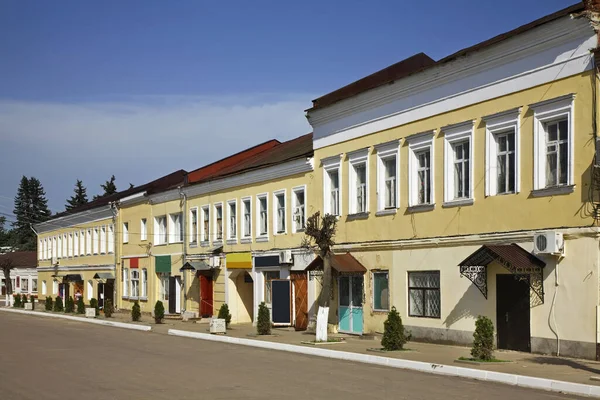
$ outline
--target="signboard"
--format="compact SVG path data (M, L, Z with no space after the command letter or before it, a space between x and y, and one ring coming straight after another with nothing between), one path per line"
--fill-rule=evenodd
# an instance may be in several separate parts
M271 280L272 288L272 322L275 324L291 324L291 280Z

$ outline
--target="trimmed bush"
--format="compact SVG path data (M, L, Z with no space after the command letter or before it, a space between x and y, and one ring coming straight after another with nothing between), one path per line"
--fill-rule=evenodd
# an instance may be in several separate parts
M140 306L138 302L139 301L135 301L134 305L133 305L131 313L132 321L136 322L141 320L141 313Z
M45 310L48 311L52 311L53 306L53 302L52 298L53 297L47 296L45 300Z
M57 296L55 301L54 304L53 311L58 312L62 312L63 310L63 302L61 297L59 296Z
M478 316L475 324L476 328L473 334L474 342L471 350L471 354L474 359L489 361L493 359L494 340L494 326L492 321L488 318L484 316Z
M65 307L64 312L67 313L74 313L75 310L75 306L74 301L72 296L69 296L65 303Z
M154 309L154 315L155 323L160 324L161 324L164 317L164 313L165 311L163 303L160 300L156 302Z
M90 300L90 308L94 308L95 310L95 316L99 316L99 310L98 303L97 299L93 298L91 299Z
M85 314L85 304L83 300L83 296L81 296L78 298L77 305L77 313L80 314Z
M386 320L384 323L384 334L381 343L383 348L388 351L402 350L404 346L410 339L410 335L406 334L401 318L394 305L389 312Z
M260 335L271 335L271 322L270 313L268 308L264 302L261 302L258 309L257 326L257 333Z
M105 317L110 318L112 315L114 310L113 308L112 301L109 299L104 301L104 311Z
M231 320L231 314L229 313L229 309L227 304L225 303L220 307L218 315L219 320L220 319L225 319L226 323L226 327L229 327Z
M13 307L18 308L22 307L21 306L21 295L19 294L17 294L14 296Z

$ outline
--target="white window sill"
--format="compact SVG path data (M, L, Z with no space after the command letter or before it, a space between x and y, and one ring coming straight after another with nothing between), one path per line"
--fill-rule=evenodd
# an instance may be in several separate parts
M575 185L564 185L562 186L551 187L540 189L538 189L531 191L531 197L542 197L549 196L562 195L569 194L574 192Z
M257 237L256 240L257 243L261 243L268 242L269 240L269 238L264 236L262 237Z
M209 247L209 245L210 245L208 241L204 241L200 243L200 246L203 247Z
M467 206L473 205L475 199L469 198L465 199L460 199L448 201L443 203L442 206L444 208L458 207Z
M190 242L189 245L190 248L194 248L198 247L198 243L196 242Z
M407 207L407 211L412 213L417 212L423 212L430 211L434 210L435 206L435 204L420 204L416 205Z
M129 296L129 300L134 300L132 301L139 300L139 297L137 296L131 296L130 298Z
M274 236L281 236L287 234L287 232L285 231L281 231L283 232L278 232L274 233Z
M180 240L178 241L170 241L169 244L180 244L184 241Z
M237 244L237 239L228 239L227 241L226 239L226 244L229 245L233 245Z
M303 233L305 232L305 228L301 228L294 230L293 234L294 233Z
M348 214L346 219L347 221L360 220L368 219L369 215L369 212L362 212L360 213Z
M144 296L143 296L138 299L141 301L148 301L148 298Z
M252 243L252 238L248 237L249 238L242 238L240 241L241 244L247 244Z
M223 245L223 240L219 239L220 240L217 240L213 242L213 246L218 247Z
M157 243L159 244L155 244L154 247L161 246L165 246L168 244L166 243Z
M123 244L127 244L130 242L127 241L123 241Z
M122 296L123 301L124 300L128 300L129 298L129 296Z
M392 208L390 209L384 209L376 212L375 215L378 216L394 215L397 213L397 209L396 208Z

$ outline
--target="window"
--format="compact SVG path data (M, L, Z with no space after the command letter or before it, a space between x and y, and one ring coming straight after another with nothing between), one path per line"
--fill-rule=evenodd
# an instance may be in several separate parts
M124 222L123 225L123 234L122 232L123 238L123 243L128 243L129 239L129 231L128 222Z
M306 186L296 188L292 189L292 218L293 228L294 232L300 232L305 229L306 221L305 207L306 199Z
M114 224L113 226L112 224L108 226L108 253L114 253Z
M155 217L154 230L154 236L155 236L154 240L156 245L166 244L167 240L167 227L166 216Z
M559 190L563 193L572 192L574 183L573 158L574 154L573 145L573 138L574 128L572 115L574 94L542 102L529 106L534 112L534 190L549 189Z
M174 214L170 214L169 219L169 237L170 243L174 243L181 242L183 239L182 213L176 213Z
M53 294L57 294L58 292L58 282L57 280L53 280L52 293Z
M242 199L243 211L243 221L242 219L243 227L243 238L251 238L252 220L251 213L252 215L251 198L246 198Z
M378 211L390 210L398 207L399 199L398 171L399 167L399 151L400 141L393 141L388 143L382 144L375 146L377 154L377 195Z
M486 173L485 196L491 196L500 194L519 193L519 118L521 110L520 108L510 110L482 118L486 125Z
M272 303L272 287L271 283L273 279L280 279L280 272L278 271L265 271L264 273L263 271L264 277L264 293L265 303L270 304Z
M62 237L62 256L63 258L67 258L68 256L68 243L67 234L64 234Z
M215 220L216 240L218 240L219 241L223 239L223 216L222 203L215 205Z
M38 291L38 280L36 278L32 278L31 283L32 281L32 293L37 293Z
M147 220L146 218L142 218L140 222L140 240L143 241L147 240Z
M87 283L87 299L88 301L92 299L93 297L93 284L92 280L88 280Z
M46 295L47 293L47 285L45 280L43 280L42 283L42 295Z
M409 207L424 206L432 205L435 203L434 190L434 185L432 181L433 171L434 149L433 144L434 132L425 132L419 134L413 135L407 138L408 143L409 157L408 164L409 172Z
M105 254L106 252L106 244L107 246L106 237L107 239L106 232L106 227L104 226L102 226L100 232L100 252L101 254Z
M189 242L193 244L196 244L198 240L198 208L194 208L190 210L190 233L189 231L190 238Z
M92 253L92 229L88 229L86 239L86 250L88 255L91 255Z
M68 236L68 240L67 244L68 248L68 257L73 257L74 253L73 252L73 244L74 240L73 235L71 232Z
M132 269L131 272L131 297L138 298L139 296L139 271L136 269Z
M423 317L440 318L441 301L440 296L440 271L429 271L425 272L408 272L409 288L409 315L415 317Z
M169 299L169 275L167 274L161 274L159 280L160 278L160 299L163 301L168 301Z
M257 220L259 221L257 229L258 236L268 236L268 200L266 195L257 196Z
M48 255L48 240L46 237L43 242L43 254L42 256L44 260L47 260L49 258Z
M15 278L13 278L11 279L11 283L13 290L14 290L19 286L15 284L17 283L18 285L19 281L20 280L15 281Z
M388 311L389 309L389 276L388 271L383 271L379 272L373 272L372 276L373 280L373 310Z
M40 239L38 245L38 260L43 260L43 241L44 240Z
M79 252L80 250L80 255L83 256L85 255L85 248L86 250L85 243L86 245L85 238L85 232L86 231L82 230L80 232L80 247Z
M142 269L141 280L141 297L146 298L147 298L147 282L148 280L147 269L143 268L145 269Z
M204 242L209 242L210 238L210 217L209 206L207 205L202 207L202 240Z
M79 232L75 232L74 235L73 249L73 253L75 257L79 256Z
M286 232L286 200L285 191L280 191L273 194L274 203L274 209L275 231L278 235Z
M123 268L122 271L122 292L123 290L122 296L124 297L128 297L128 292L129 284L128 279L129 281L129 273L127 268Z
M350 214L368 213L368 149L362 149L348 154L349 162L349 200ZM336 196L339 196L339 190ZM332 198L335 196L332 192Z
M29 288L28 286L29 282L29 279L27 278L22 278L21 281L21 292L28 292Z
M341 215L341 200L340 196L341 190L341 171L340 164L341 156L335 156L322 160L322 164L324 169L324 186L323 190L324 194L324 213L338 216Z
M228 201L228 217L229 221L228 226L228 239L236 239L237 235L237 204L236 200L231 200L233 201Z
M443 129L445 140L445 201L449 206L453 202L457 201L463 206L465 199L472 203L472 180L473 176L472 169L472 145L473 121L448 127Z
M99 230L98 228L94 228L93 231L93 236L92 240L93 248L93 254L98 254L98 249L99 241L98 243L99 237Z

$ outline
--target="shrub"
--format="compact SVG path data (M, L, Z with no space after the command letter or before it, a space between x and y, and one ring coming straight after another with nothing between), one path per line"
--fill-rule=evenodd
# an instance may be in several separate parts
M220 308L219 310L218 317L220 319L224 319L226 322L226 327L229 327L231 320L231 315L229 312L228 306L225 302Z
M106 299L104 303L104 311L105 317L110 318L112 315L114 310L113 307L112 302L110 299Z
M270 313L268 308L264 302L261 302L258 309L257 328L257 333L260 335L271 335L271 322Z
M25 303L27 303L27 295L25 294L24 293L21 297L20 302L19 304L20 308L24 308L25 307Z
M51 311L53 307L53 302L52 297L48 296L47 296L45 300L45 310L47 311Z
M99 310L98 303L97 299L93 298L91 299L90 300L90 307L95 309L95 316L99 316Z
M494 337L494 326L492 321L488 318L484 316L478 316L475 324L476 326L473 336L474 340L472 349L471 350L471 354L473 358L481 360L489 360L493 359Z
M404 345L410 340L410 335L406 334L401 318L394 305L389 312L386 320L384 323L384 334L381 342L384 349L389 351L402 350Z
M72 296L69 296L65 303L65 307L64 312L67 313L74 313L75 310L75 306L74 301Z
M53 311L58 312L62 312L63 310L63 302L61 297L59 296L57 296L55 301Z
M164 317L164 311L165 311L163 303L160 300L156 302L154 309L154 315L155 323L160 324L161 324Z
M77 304L77 313L80 314L85 314L85 304L81 295L78 299Z
M14 297L13 307L18 308L22 307L21 306L21 298L20 294L16 294Z
M132 321L136 321L134 322L140 321L141 317L141 313L140 306L138 302L139 301L135 301L134 305L133 305L131 313Z

